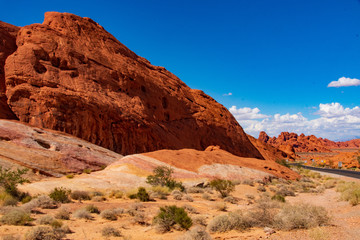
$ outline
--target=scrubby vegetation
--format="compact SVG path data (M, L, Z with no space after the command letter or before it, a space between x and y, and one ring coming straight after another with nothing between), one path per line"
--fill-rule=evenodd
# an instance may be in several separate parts
M342 182L337 186L336 190L341 193L341 199L345 201L347 201L353 206L360 204L360 184L352 182Z
M14 197L20 197L20 193L17 188L17 185L29 182L28 179L22 177L26 172L27 174L28 169L18 169L15 171L8 169L6 169L0 166L0 186L4 188L5 192L9 194Z
M161 166L154 168L153 173L155 175L149 175L146 182L151 185L154 186L165 186L172 190L176 188L178 188L182 191L185 189L181 182L178 182L174 180L172 176L173 170L171 167Z
M18 208L16 208L9 211L9 212L5 214L0 218L0 222L4 224L11 225L25 225L29 224L32 220L29 213L28 213L22 209Z
M69 190L61 187L59 188L55 188L49 195L49 197L53 199L55 201L61 203L66 203L70 202L69 195L72 192Z
M180 208L174 205L170 206L161 207L159 212L154 218L153 222L157 227L159 231L164 232L168 231L176 224L177 224L182 228L187 230L188 229L192 226L192 221L184 209L185 208Z
M228 196L229 194L235 190L234 184L229 180L217 179L210 181L210 186L214 189L220 193L223 198Z

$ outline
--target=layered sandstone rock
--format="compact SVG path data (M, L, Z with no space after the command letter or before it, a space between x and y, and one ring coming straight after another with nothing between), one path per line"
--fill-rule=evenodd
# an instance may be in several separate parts
M16 36L19 29L18 27L5 23L0 21L0 118L11 119L16 119L16 117L9 107L7 103L7 98L5 94L6 93L5 80L5 76L4 67L6 58L14 52L15 52L17 47L16 44Z
M191 148L202 150L211 145L216 145L236 155L264 159L257 149L252 145L241 127L226 108L201 91L191 89L175 76L164 68L151 65L147 60L136 55L91 19L79 17L71 14L50 12L45 14L44 24L34 24L21 28L17 37L17 51L7 58L5 67L8 104L20 121L39 127L44 127L65 132L123 154L146 152L164 148L171 149Z
M85 169L96 170L100 170L112 163L122 158L122 156L106 149L77 138L70 135L55 131L37 128L32 127L17 121L0 120L0 166L7 168L14 168L25 167L30 169L35 173L39 173L46 176L61 176L68 173L81 173Z

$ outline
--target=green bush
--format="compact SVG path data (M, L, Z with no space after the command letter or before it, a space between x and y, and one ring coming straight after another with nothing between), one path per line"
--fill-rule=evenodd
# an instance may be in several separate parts
M273 195L275 196L272 196L271 200L273 200L281 202L285 202L285 197L281 195L277 194Z
M227 180L219 179L215 179L210 182L210 186L214 189L220 193L222 198L227 197L230 193L231 192L235 190L234 184L231 181Z
M149 195L144 187L140 187L139 186L138 191L135 195L134 198L136 198L140 200L142 202L146 202L150 201L150 199ZM132 195L129 197L131 198L134 196Z
M5 214L0 218L0 222L4 224L11 225L27 225L32 220L27 212L22 209L18 208L16 208L12 210Z
M157 225L159 230L164 232L168 231L176 224L177 224L182 228L187 230L188 229L192 226L192 221L191 219L183 208L180 208L174 205L170 206L161 207L159 212L154 218L153 222Z
M95 206L93 205L89 205L85 207L86 210L91 213L100 214L100 210Z
M61 187L59 188L55 188L49 195L49 197L53 199L54 201L62 203L66 203L70 202L69 197L69 195L71 191L67 189Z
M15 171L13 171L9 169L3 169L0 165L0 186L3 187L6 192L15 197L19 197L19 192L16 185L28 182L30 182L26 179L21 176L27 173L28 169L18 169Z
M173 170L171 167L161 166L157 166L153 171L154 175L149 175L146 182L151 185L154 186L165 186L169 188L171 190L178 188L182 191L185 189L181 182L179 182L175 181L172 177Z

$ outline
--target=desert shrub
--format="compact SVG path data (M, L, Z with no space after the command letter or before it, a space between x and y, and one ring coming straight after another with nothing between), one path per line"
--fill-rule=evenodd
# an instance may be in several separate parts
M58 229L62 228L63 224L61 221L57 220L54 220L49 224L52 228L56 229Z
M225 202L217 202L214 204L214 208L219 211L227 211L227 206Z
M276 195L272 196L271 200L273 200L281 202L285 202L285 197L281 195L275 194Z
M253 208L249 211L247 215L250 220L252 226L262 227L271 226L272 226L274 222L274 218L278 211L280 207L281 207L280 202L271 200L270 197L262 195L256 202L256 203Z
M180 208L174 205L170 206L161 207L159 212L154 218L153 223L157 226L160 231L164 232L168 231L176 224L177 224L182 228L187 230L188 229L192 226L192 221L191 219L183 208Z
M260 185L257 187L257 191L262 192L266 192L266 188L262 185Z
M30 202L32 199L33 198L29 195L27 195L25 196L21 199L22 204L23 203L24 204Z
M279 185L279 187L277 191L276 190L276 195L281 195L285 197L286 196L295 196L295 192L293 191L288 187L283 185Z
M341 183L338 185L336 190L339 192L341 192L341 199L347 201L353 206L358 205L360 202L360 184L359 184L352 182L344 182L346 183Z
M93 198L92 196L92 201L97 202L102 202L107 200L105 196L94 196Z
M335 187L337 183L337 180L335 179L328 179L330 180L326 180L324 183L324 187L327 189L330 189Z
M0 194L3 196L0 196L0 206L16 206L18 204L18 200L9 194L4 192L4 194Z
M172 196L177 195L182 195L182 193L178 190L173 190L171 193Z
M244 230L250 227L251 227L251 225L250 220L240 211L236 211L238 212L233 212L225 215L221 215L216 217L209 222L208 228L210 232L224 232L232 230Z
M27 212L22 209L18 208L16 208L9 211L9 212L5 214L0 218L0 222L4 224L11 225L27 225L32 220L30 216Z
M93 171L92 170L88 168L84 168L86 169L83 169L83 173L88 174L89 174Z
M124 196L124 192L120 190L112 190L109 195L110 198L114 198L118 199L123 197Z
M49 226L38 226L31 229L26 233L25 238L27 240L61 240L64 236L65 238L65 233L60 229L55 229Z
M74 212L73 216L76 218L83 219L91 220L93 218L89 212L85 209L78 209L78 210Z
M53 199L48 196L44 195L41 195L37 197L32 199L31 201L23 205L22 208L23 208L29 211L33 210L34 208L51 209L57 208L57 204L56 203Z
M132 222L136 224L145 225L146 223L146 217L144 213L142 212L136 211L134 214L132 221Z
M199 214L199 213L196 209L196 208L189 204L185 204L181 207L183 208L188 212L194 214Z
M116 221L118 216L117 212L112 209L107 209L103 211L102 211L100 215L102 218L113 221Z
M149 195L144 187L139 187L138 190L136 197L142 202L146 202L151 200L150 199Z
M158 186L154 186L150 189L151 195L150 193L151 198L167 199L167 197L170 193L170 189L167 187Z
M209 200L210 202L211 198L211 195L207 193L203 193L205 194L202 194L202 198L205 200Z
M204 193L204 189L203 189L199 187L189 187L191 188L187 188L186 191L188 193Z
M238 202L239 201L235 198L231 196L228 196L224 198L224 202L228 202L232 204L237 204Z
M91 204L92 205L87 205L85 208L85 210L89 212L90 213L100 214L100 210L96 206Z
M50 225L55 219L53 216L49 215L44 215L46 216L42 216L39 220L39 222L38 220L39 224L44 225Z
M254 181L250 179L244 179L242 182L242 184L252 186L254 186Z
M102 229L101 234L102 232L102 236L107 237L119 237L121 236L121 232L113 227L111 226L106 226Z
M70 212L67 208L63 207L61 207L57 212L55 215L56 220L57 219L68 220L70 219Z
M72 192L71 191L70 197L74 200L80 200L78 201L86 200L90 200L91 198L89 193L85 191L82 191L76 190Z
M54 189L49 195L49 197L53 199L54 201L62 203L66 203L70 202L69 197L69 195L71 191L67 189L60 187L58 188L54 188Z
M322 207L318 206L314 206L307 204L301 204L297 205L285 205L275 217L275 225L280 229L286 230L299 229L303 228L306 229L319 226L323 226L328 224L330 219L326 210Z
M231 192L235 190L235 188L233 184L230 180L217 179L210 181L210 186L214 189L219 192L222 198L227 197L230 193Z
M207 224L206 217L202 215L197 215L199 216L193 216L192 218L194 226L195 225L207 226Z
M182 200L182 196L184 195L181 194L177 194L173 195L173 198L176 200Z
M178 240L212 240L212 238L208 232L207 232L205 228L200 226L197 226L188 231L182 236L177 239Z
M19 197L20 194L17 188L17 185L29 182L27 179L22 177L26 172L27 174L28 169L18 169L15 171L8 169L2 168L0 165L0 186L4 188L5 192L6 192L12 196L17 197Z
M147 178L146 182L149 184L153 186L165 186L172 190L176 188L180 188L182 192L185 189L181 182L179 182L175 181L172 177L173 170L171 167L163 166L157 166L153 171L153 175L149 175Z
M183 198L185 200L191 202L195 201L194 200L190 195L186 194Z
M74 174L70 174L66 175L66 178L70 179L74 178Z
M255 198L255 196L251 194L246 194L245 197L249 200L254 200Z

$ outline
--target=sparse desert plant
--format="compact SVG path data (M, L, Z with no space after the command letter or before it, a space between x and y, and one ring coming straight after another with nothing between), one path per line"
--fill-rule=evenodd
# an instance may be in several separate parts
M75 211L73 215L75 218L84 219L90 220L93 219L93 218L89 212L85 209L77 209L79 210Z
M325 181L324 186L326 189L330 189L335 187L337 183L337 180L335 179L329 179Z
M132 220L134 224L136 224L145 225L146 223L146 217L144 213L142 212L136 211L134 215Z
M90 200L91 198L89 193L85 191L82 191L76 190L72 192L71 192L70 196L73 200L77 200L81 202L83 200Z
M74 174L70 174L66 175L67 178L70 179L74 178Z
M227 197L230 193L231 192L235 190L235 188L233 184L230 180L217 179L210 181L210 186L214 189L219 192L222 198Z
M106 226L102 229L101 234L102 232L102 236L107 237L121 237L121 232L113 227L111 226Z
M38 226L32 228L26 233L25 238L27 240L61 240L64 236L65 238L65 233L60 229L55 229L49 226Z
M274 218L275 216L278 212L281 207L281 203L277 201L271 200L269 196L265 195L263 195L258 199L257 198L256 203L253 208L249 211L247 215L251 221L251 225L261 227L265 227L272 226L274 222Z
M251 179L244 179L242 182L242 184L252 186L254 186L254 181Z
M271 200L273 200L281 202L285 202L285 197L281 195L275 194L276 195L272 196Z
M174 171L171 167L163 166L157 166L153 171L153 175L149 175L147 178L146 182L151 185L154 186L165 186L172 190L176 188L179 188L182 192L185 189L181 182L179 182L175 181L172 177L172 175Z
M32 199L31 201L22 205L21 208L22 208L27 211L30 212L34 209L36 208L49 209L54 209L58 207L56 202L48 196L46 195L41 195L37 197Z
M4 188L5 192L6 192L12 196L17 197L19 197L19 192L16 185L28 182L29 182L28 179L22 177L26 172L27 174L28 169L17 169L16 171L10 170L12 169L7 169L0 166L0 186Z
M54 201L62 203L66 203L70 202L69 198L69 194L72 192L70 190L60 187L58 188L54 188L54 189L49 195L49 197L53 199Z
M181 207L183 208L188 212L192 214L199 214L199 213L196 208L189 204L185 204Z
M232 196L228 196L224 198L224 202L228 202L232 204L237 204L238 202L238 200Z
M49 215L45 215L43 216L38 220L39 224L44 225L50 225L55 219L53 216Z
M182 198L187 201L192 202L194 201L193 197L187 194Z
M120 190L112 190L109 195L110 198L114 198L119 199L123 197L124 196L124 192Z
M188 229L192 226L192 221L191 219L183 208L180 208L174 205L170 206L161 207L159 212L154 218L153 222L157 227L158 231L164 232L168 231L176 224L177 224L182 228L187 230Z
M204 227L200 226L197 226L188 231L182 236L177 239L178 240L212 240L212 238L209 233L208 233Z
M92 170L88 168L84 168L86 169L83 169L83 173L88 174L89 174L93 171Z
M251 194L246 194L245 197L249 200L254 200L255 198L255 196Z
M227 211L227 206L225 202L216 202L214 205L215 209L219 211Z
M85 210L89 212L90 213L100 214L100 210L96 206L91 204L92 205L87 205L85 208Z
M262 185L260 185L257 187L257 191L262 192L266 192L266 188Z
M55 229L59 229L62 228L63 224L61 221L57 220L54 219L49 225L53 228Z
M158 186L154 186L150 189L151 195L150 193L151 198L167 199L167 197L170 193L170 189L167 187Z
M200 215L196 216L193 216L192 218L194 226L195 225L207 226L206 216Z
M301 204L297 205L285 205L275 217L275 225L280 229L286 230L299 229L303 228L306 229L314 227L323 226L328 224L330 219L327 212L323 207L306 204Z
M199 187L189 187L191 188L187 188L186 191L188 194L191 193L204 193L204 189Z
M70 219L70 212L66 207L63 207L59 208L59 209L55 215L56 220L57 219L68 220Z
M224 232L232 230L244 230L250 227L251 227L251 225L250 220L240 211L236 211L238 212L233 212L225 215L221 215L216 217L209 222L208 228L210 232Z
M23 204L30 202L32 199L33 198L29 195L25 196L21 199L21 201Z
M353 206L360 204L360 184L359 184L352 182L343 182L345 183L341 183L338 185L336 190L339 192L341 192L341 199L347 201Z
M182 194L177 194L173 195L173 198L176 200L182 200Z
M206 200L210 201L211 199L211 195L207 193L203 193L202 196L203 199Z
M107 209L103 211L102 211L100 215L103 218L108 220L115 221L117 220L118 216L117 212L112 209Z
M92 199L92 201L97 202L102 202L107 200L105 196L94 196Z
M18 200L14 197L8 193L4 191L0 193L0 206L16 206L18 204Z
M288 187L283 185L279 185L278 188L278 190L276 192L277 195L281 195L285 197L286 196L295 196L295 192L293 191Z
M27 212L20 208L16 208L11 210L5 214L0 218L0 222L7 225L25 225L29 224L31 220L32 220L30 216Z
M138 190L136 197L142 202L146 202L150 201L150 199L149 195L144 187L139 187Z

